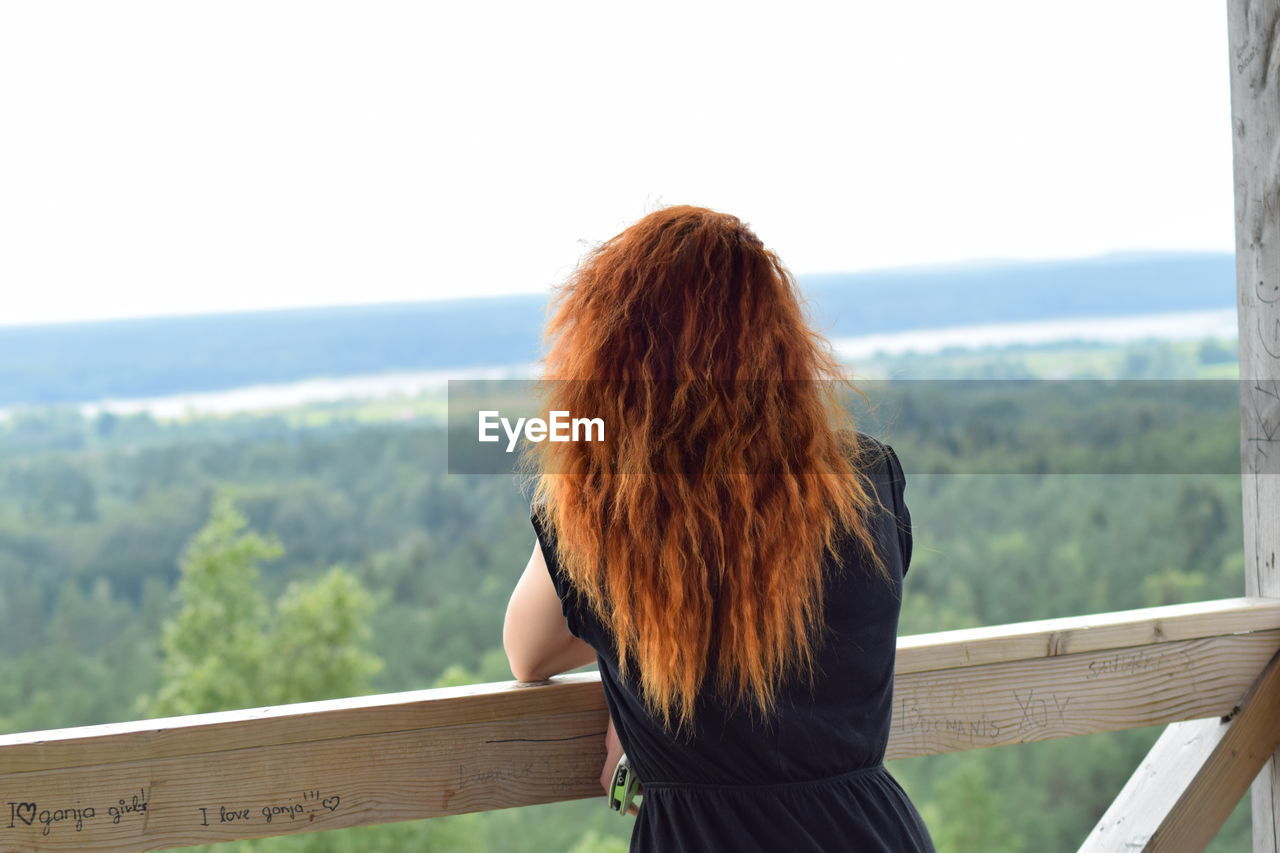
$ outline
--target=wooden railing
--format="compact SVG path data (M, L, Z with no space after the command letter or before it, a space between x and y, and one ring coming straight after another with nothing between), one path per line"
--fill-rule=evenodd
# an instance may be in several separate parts
M571 674L540 685L488 684L0 736L0 851L135 851L373 824L598 796L606 712L597 674ZM1239 708L1280 648L1280 599L1238 598L904 637L899 640L889 759L1207 718L1211 730L1227 732L1247 720L1256 764L1229 755L1224 763L1239 789L1221 793L1233 806L1266 759L1280 739L1279 715L1269 728ZM1107 841L1142 823L1137 817L1100 833ZM1161 784L1166 800L1175 801L1173 784ZM1141 805L1144 813L1157 811L1150 799Z
M1280 74L1275 73L1280 0L1227 0L1240 331L1242 479L1246 597L908 637L900 639L889 759L1162 724L1169 726L1084 844L1085 850L1202 850L1252 781L1254 853L1280 853L1280 725L1280 254ZM572 675L541 685L491 684L3 736L0 746L0 851L134 851L372 824L596 796L607 714L596 675Z

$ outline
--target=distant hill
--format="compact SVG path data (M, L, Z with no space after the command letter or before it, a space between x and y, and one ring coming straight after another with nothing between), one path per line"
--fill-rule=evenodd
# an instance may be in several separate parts
M841 274L809 275L801 279L816 321L833 337L847 337L884 332L1096 316L1111 316L1231 308L1236 306L1234 255L1227 253L1125 253L1068 261L960 265Z
M0 327L0 406L80 402L112 397L145 397L326 376L526 363L538 359L546 296L522 295L492 298L255 312L48 325ZM1002 322L1227 308L1235 306L1234 261L1230 253L1133 253L1070 261L953 266L805 276L800 279L816 326L832 337Z

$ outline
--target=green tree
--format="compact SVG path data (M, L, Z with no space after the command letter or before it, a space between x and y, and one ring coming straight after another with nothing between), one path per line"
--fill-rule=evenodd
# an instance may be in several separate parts
M368 692L369 679L381 669L382 661L369 650L372 598L353 575L337 565L316 580L291 582L273 608L262 590L260 565L283 555L280 541L252 530L228 493L216 497L208 521L190 541L180 562L181 576L176 591L180 609L162 626L162 684L155 694L141 698L137 710L149 717L189 714L357 695Z
M1013 831L1001 805L1001 801L984 763L966 755L944 778L938 786L935 800L921 805L921 814L939 850L967 853L971 851L985 853L1014 853L1024 849L1022 839Z

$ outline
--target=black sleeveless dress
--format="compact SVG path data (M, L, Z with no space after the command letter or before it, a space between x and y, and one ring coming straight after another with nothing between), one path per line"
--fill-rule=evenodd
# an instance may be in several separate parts
M911 517L904 501L905 475L892 447L869 436L860 435L883 508L876 521L893 585L862 565L852 542L846 544L842 566L829 568L825 600L827 638L819 647L816 691L804 686L782 692L776 716L767 723L753 722L746 713L731 713L708 691L696 707L695 733L691 739L674 739L646 711L635 686L619 676L616 654L603 626L580 600L559 569L554 536L530 513L571 632L597 649L603 690L623 747L644 789L629 849L664 853L725 851L895 853L936 850L916 807L883 763L890 726L897 630L903 577L909 566L912 547Z

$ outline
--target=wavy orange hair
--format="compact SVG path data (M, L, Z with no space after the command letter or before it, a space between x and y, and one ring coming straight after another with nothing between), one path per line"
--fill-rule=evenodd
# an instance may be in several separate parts
M553 299L544 369L546 408L601 417L612 432L608 443L578 442L533 444L525 463L535 477L534 508L555 537L562 570L614 637L622 672L636 670L643 700L668 729L692 723L697 694L712 671L723 697L769 714L784 678L798 674L812 679L812 645L821 629L824 551L836 555L839 535L853 535L880 574L889 577L868 522L876 496L860 469L858 436L830 381L846 382L826 341L806 323L794 276L739 218L700 207L672 206L655 211L589 252Z

